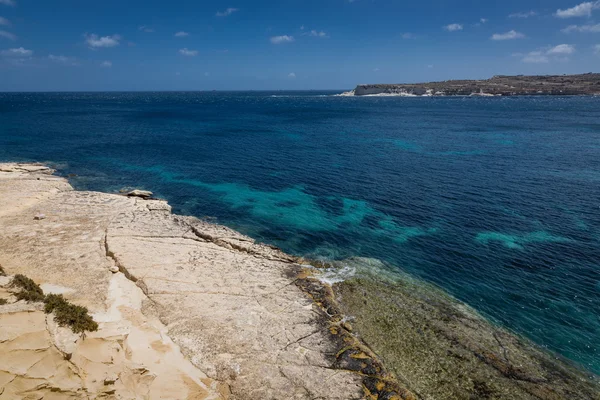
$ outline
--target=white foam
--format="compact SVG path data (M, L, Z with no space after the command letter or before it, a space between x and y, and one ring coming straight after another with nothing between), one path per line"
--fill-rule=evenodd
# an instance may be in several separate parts
M350 90L352 91L342 92L344 93L334 95L334 96L341 97L350 97L355 96L355 94L354 90Z
M334 285L336 283L342 282L355 276L356 272L356 268L347 266L344 266L340 268L332 267L321 270L319 272L316 276L317 279L322 282L330 285Z

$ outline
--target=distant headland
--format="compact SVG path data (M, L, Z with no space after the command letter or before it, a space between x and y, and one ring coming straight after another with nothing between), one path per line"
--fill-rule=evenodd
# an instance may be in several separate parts
M568 75L528 76L521 75L513 76L498 75L486 80L452 80L437 82L406 84L360 84L352 91L341 94L345 96L405 96L409 97L416 96L510 96L533 95L600 95L600 73L585 73L587 74Z

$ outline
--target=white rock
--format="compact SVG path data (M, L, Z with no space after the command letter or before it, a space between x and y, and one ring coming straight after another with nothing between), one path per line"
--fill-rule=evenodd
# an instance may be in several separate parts
M145 198L143 199L149 198L153 196L153 193L150 191L136 189L127 193L127 196L132 197L136 197Z

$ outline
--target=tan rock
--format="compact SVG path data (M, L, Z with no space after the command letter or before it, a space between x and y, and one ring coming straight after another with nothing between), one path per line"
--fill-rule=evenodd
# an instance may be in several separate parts
M363 397L363 375L334 367L336 353L339 349L313 302L294 283L294 259L271 247L258 244L251 239L229 229L187 217L173 216L166 202L110 194L73 191L65 180L45 174L49 171L1 165L0 185L0 262L9 274L22 273L48 288L67 288L62 292L71 302L88 307L100 329L82 336L70 334L55 324L40 311L21 311L0 315L0 339L12 346L25 335L43 335L49 347L41 355L30 349L0 352L0 358L9 357L10 369L27 377L12 380L10 371L5 371L4 393L16 396L48 396L50 386L65 388L66 395L82 397L113 396L117 398L278 399L358 399ZM30 215L43 212L47 217L43 224L31 219Z
M139 197L144 199L151 198L153 195L154 194L150 191L148 191L136 189L126 193L127 196L132 197Z

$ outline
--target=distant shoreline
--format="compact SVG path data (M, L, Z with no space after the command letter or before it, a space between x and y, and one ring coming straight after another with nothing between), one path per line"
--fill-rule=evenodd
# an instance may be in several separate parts
M587 74L569 75L527 76L522 75L514 76L496 76L486 80L455 80L410 84L360 84L352 91L343 93L342 96L401 96L405 97L430 96L479 96L483 97L504 96L579 96L584 95L589 96L600 95L600 73L588 73Z

